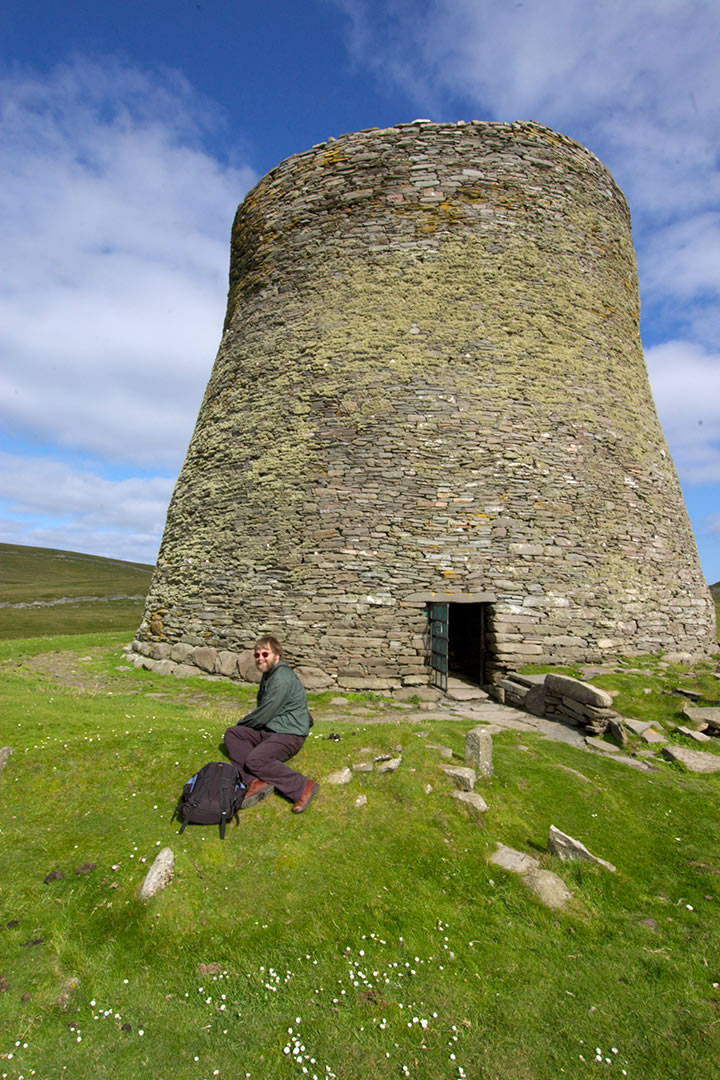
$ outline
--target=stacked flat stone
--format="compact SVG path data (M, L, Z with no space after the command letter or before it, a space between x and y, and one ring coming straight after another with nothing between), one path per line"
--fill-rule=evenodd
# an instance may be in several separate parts
M612 697L604 690L568 676L550 673L545 676L544 687L544 716L550 719L556 719L579 728L593 736L603 735L610 725L611 720L615 720L619 715L612 707Z
M429 681L428 597L482 595L488 604L486 648L490 676L530 661L561 664L666 650L702 654L714 646L714 615L676 475L652 402L639 336L637 280L627 204L604 166L584 147L535 123L416 124L344 135L284 161L259 182L240 206L233 226L229 300L222 341L172 502L136 648L143 653L156 643L213 648L226 665L262 631L272 630L287 644L291 663L320 665L331 684L354 690L419 686Z

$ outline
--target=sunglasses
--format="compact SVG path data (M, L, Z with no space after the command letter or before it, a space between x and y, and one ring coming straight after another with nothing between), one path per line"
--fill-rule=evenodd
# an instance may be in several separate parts
M261 658L266 660L270 655L270 651L257 651L253 654L256 660Z

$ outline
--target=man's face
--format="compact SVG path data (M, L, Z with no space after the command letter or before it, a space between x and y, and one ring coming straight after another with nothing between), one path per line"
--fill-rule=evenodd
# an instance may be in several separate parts
M267 645L262 645L255 648L254 653L256 666L262 674L270 671L279 660L279 656Z

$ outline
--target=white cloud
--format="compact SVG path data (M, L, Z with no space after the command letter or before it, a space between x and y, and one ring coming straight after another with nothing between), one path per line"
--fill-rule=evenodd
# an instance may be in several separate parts
M711 354L697 344L673 340L645 351L656 406L681 479L691 485L720 484L720 354Z
M167 505L174 481L167 477L132 477L119 480L107 479L96 472L71 466L52 458L27 457L0 453L0 506L4 512L0 532L0 539L6 542L18 542L39 546L94 553L133 561L154 562L163 527Z
M234 210L255 177L251 169L226 166L203 148L203 138L216 119L178 75L150 76L112 61L102 65L79 62L56 69L48 78L15 75L0 83L0 232L4 238L0 266L0 351L3 373L0 390L6 429L21 438L175 472L181 461L221 333L226 291L230 227Z

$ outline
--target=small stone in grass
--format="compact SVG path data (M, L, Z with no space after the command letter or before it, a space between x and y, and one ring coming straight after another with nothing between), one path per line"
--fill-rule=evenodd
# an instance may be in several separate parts
M64 873L59 870L53 870L46 875L43 882L47 884L54 880L60 880L64 879Z
M88 862L76 867L74 872L78 875L82 875L87 874L91 872L96 869L96 864Z

